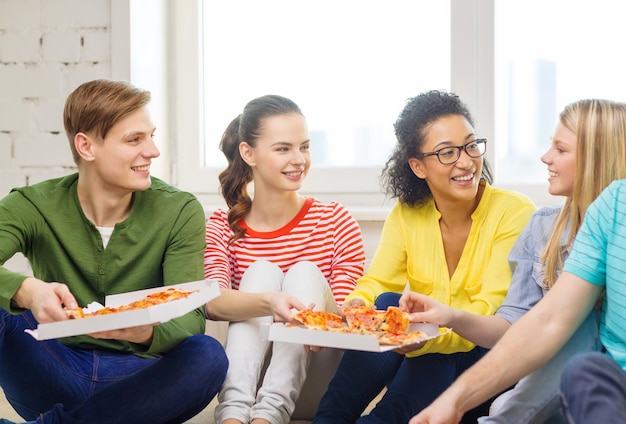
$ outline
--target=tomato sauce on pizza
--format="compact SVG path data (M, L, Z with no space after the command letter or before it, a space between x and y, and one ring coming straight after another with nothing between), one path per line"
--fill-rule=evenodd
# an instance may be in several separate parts
M405 345L419 342L427 337L425 333L418 331L408 332L409 320L409 315L398 307L390 307L385 311L363 306L352 306L344 308L344 318L339 315L324 311L303 310L294 312L292 317L305 328L317 330L370 335L376 336L378 341L382 345Z
M141 309L179 299L186 298L196 291L185 291L174 288L167 288L167 289L147 295L143 298L125 305L117 307L105 307L94 312L90 313L86 313L82 307L72 310L66 309L65 311L69 318L72 319L87 318L87 317L103 315L125 311Z

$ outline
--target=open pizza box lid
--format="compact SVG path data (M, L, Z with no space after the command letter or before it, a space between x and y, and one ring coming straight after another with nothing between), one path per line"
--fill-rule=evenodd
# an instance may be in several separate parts
M24 330L38 340L43 340L80 335L103 331L113 330L156 323L163 323L183 315L203 305L220 294L219 286L216 281L208 280L197 281L142 290L107 296L105 302L105 307L118 307L139 300L150 294L170 288L175 288L185 291L194 291L188 297L174 300L145 308L83 318L41 324L34 330Z
M262 328L262 336L271 341L294 343L313 346L365 351L376 352L383 352L392 350L398 348L398 345L380 345L375 335L367 335L335 332L309 329L282 323L273 323ZM426 334L420 341L438 338L452 329L444 328L439 328L436 324L424 323L411 323L407 331L420 331Z

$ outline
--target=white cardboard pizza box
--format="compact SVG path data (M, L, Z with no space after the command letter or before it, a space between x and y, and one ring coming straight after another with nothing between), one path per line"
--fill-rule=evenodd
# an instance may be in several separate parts
M335 332L309 329L282 323L274 323L270 325L265 325L262 332L262 336L271 341L295 343L306 345L364 351L379 352L389 351L400 347L396 345L380 345L376 337L372 335L367 335ZM408 331L421 331L425 333L425 337L420 340L428 340L436 338L452 330L449 329L440 329L437 325L428 323L410 323Z
M105 302L105 307L117 307L143 298L149 294L161 291L170 288L175 288L185 291L194 291L186 298L179 299L141 309L120 312L78 319L73 319L51 323L39 324L36 330L24 330L38 340L43 340L87 334L96 332L113 330L148 324L163 323L183 315L201 306L216 297L220 294L219 286L217 282L210 280L197 281L148 289L107 296Z

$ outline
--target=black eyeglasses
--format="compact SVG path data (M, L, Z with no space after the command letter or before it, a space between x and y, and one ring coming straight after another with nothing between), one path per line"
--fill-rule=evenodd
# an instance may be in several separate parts
M483 156L486 151L486 139L476 139L462 146L451 146L445 147L433 152L419 153L415 156L420 159L430 156L437 156L440 163L445 165L449 164L453 164L458 161L462 150L466 152L469 157L476 158Z

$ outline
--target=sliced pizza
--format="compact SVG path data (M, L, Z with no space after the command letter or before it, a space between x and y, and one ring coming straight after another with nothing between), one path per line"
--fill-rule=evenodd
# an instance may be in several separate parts
M381 326L381 330L391 333L396 334L405 334L407 331L409 323L409 317L407 313L403 311L398 307L390 306L385 313L384 323Z
M426 334L420 331L415 331L407 333L392 333L383 331L377 333L377 337L379 344L384 345L398 345L398 346L414 344L426 339Z
M343 312L346 323L339 315L324 311L314 311L309 309L293 312L294 319L303 326L308 329L357 334L371 335L376 337L380 345L404 346L417 343L427 338L426 334L420 331L408 332L409 320L409 315L398 307L391 306L385 311L363 306L345 307Z
M377 310L371 307L361 306L349 306L344 308L343 312L348 328L354 332L364 333L369 332L378 331L385 318L385 312L383 311Z
M148 295L143 298L125 305L117 307L105 307L90 313L85 312L84 308L78 308L73 310L65 309L66 316L71 319L77 319L110 314L118 312L141 309L179 299L186 298L195 291L185 291L171 287L164 290L153 293Z
M324 330L336 329L344 326L342 318L339 315L324 311L316 311L308 309L293 312L292 317L309 329Z

